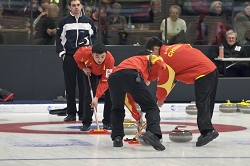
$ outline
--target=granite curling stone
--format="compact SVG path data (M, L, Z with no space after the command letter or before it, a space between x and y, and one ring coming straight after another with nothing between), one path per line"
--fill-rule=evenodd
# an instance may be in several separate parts
M173 142L182 143L191 141L193 137L191 132L189 130L185 130L181 129L181 130L178 128L184 128L187 126L176 126L174 130L171 131L169 135L169 139Z
M222 103L219 107L219 110L223 113L232 113L236 112L237 108L237 106L233 103L231 103L228 99L226 103Z

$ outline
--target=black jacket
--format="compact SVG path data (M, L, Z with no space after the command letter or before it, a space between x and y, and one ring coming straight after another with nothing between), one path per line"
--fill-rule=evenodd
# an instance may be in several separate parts
M59 55L60 57L64 54L71 56L73 56L76 51L78 46L78 42L82 39L91 37L93 43L96 39L95 35L96 33L96 29L92 20L88 17L84 15L81 15L77 20L74 15L70 14L71 15L66 16L61 19L57 28L56 41L56 51Z
M248 56L245 51L244 47L238 42L237 41L234 45L230 46L228 45L227 41L223 41L220 45L218 45L216 50L215 51L215 57L217 58L219 55L219 46L222 44L224 47L224 58L241 58L248 57ZM223 66L222 68L223 65L222 62L216 61L216 65L218 69L220 72L221 74L223 70ZM224 64L227 66L235 62L225 62ZM233 66L236 67L239 65L241 65L245 63L246 62L242 62L235 65Z

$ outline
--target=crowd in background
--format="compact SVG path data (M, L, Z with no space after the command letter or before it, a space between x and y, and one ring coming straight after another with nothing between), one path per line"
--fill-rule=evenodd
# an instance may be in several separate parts
M235 40L232 46L223 48L227 48L232 52L233 45L239 45L241 46L250 44L250 2L243 1L223 0L219 1L209 0L147 0L144 2L138 1L100 0L84 0L82 14L92 19L97 30L96 39L106 45L125 45L144 44L147 38L151 36L158 36L165 44L188 43L194 45L220 45L224 43L228 40L227 32L232 29L235 34ZM25 0L21 1L13 0L6 1L0 0L0 44L14 44L55 45L55 40L56 28L60 19L70 13L66 0ZM230 57L238 56L231 53ZM247 57L244 54L239 57Z

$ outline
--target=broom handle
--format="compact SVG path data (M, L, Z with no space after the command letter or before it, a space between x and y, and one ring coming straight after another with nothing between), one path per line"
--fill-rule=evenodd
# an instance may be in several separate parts
M100 130L98 122L97 112L97 108L95 106L93 109L96 121L97 129L98 130ZM91 99L93 100L94 97L92 88L89 74L88 76L88 80L90 89Z

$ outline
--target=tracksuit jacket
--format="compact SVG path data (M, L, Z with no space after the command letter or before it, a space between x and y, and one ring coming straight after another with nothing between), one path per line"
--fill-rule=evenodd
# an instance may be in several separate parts
M78 47L78 42L82 39L87 38L93 42L95 41L96 37L95 38L96 30L96 29L91 18L88 17L84 15L81 15L78 19L73 15L70 12L70 15L63 17L60 21L57 28L57 36L58 36L56 40L56 51L59 55L59 57L60 57L65 54L71 56L73 56L76 51Z

